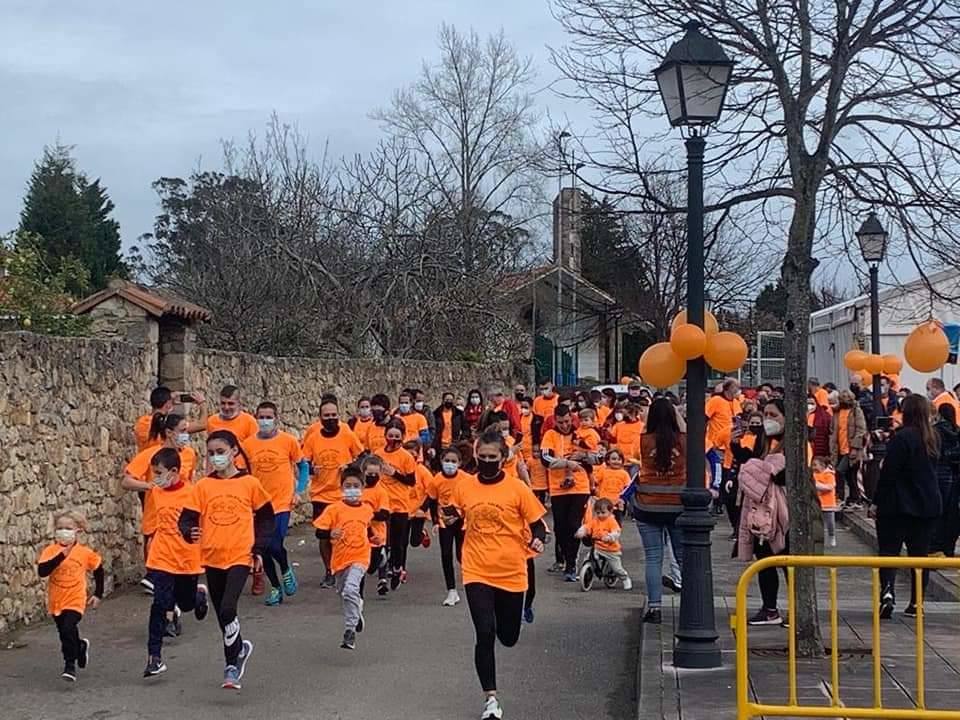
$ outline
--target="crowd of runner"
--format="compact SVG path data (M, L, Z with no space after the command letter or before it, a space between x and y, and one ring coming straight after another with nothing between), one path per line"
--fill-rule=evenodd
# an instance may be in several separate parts
M227 385L219 393L219 412L208 416L205 396L154 389L150 409L133 428L139 452L126 465L121 487L140 494L146 574L141 584L153 597L147 630L146 679L165 673L163 638L180 635L183 612L204 619L211 604L222 632L225 662L222 688L239 689L255 645L242 635L238 602L252 574L251 592L272 607L298 592L297 575L284 547L292 512L308 501L326 586L341 597L344 627L340 647L352 651L365 628L364 599L367 588L385 597L408 584L407 551L438 541L445 588L437 588L439 603L449 608L461 602L454 566L461 565L461 583L476 632L475 666L484 694L482 718L502 718L493 653L497 639L507 648L517 643L523 622L535 622L536 560L552 538L555 551L547 571L586 588L593 576L629 591L633 583L623 563L620 539L625 515L636 522L644 549L648 623L659 623L663 588L681 590L682 537L677 522L685 479L686 438L682 397L652 392L633 380L621 396L613 389L559 392L545 380L532 392L518 384L510 396L495 386L486 400L478 388L463 395L446 391L433 409L419 389L365 396L347 411L332 394L321 397L318 419L298 438L282 428L282 408L267 399L245 411L239 388ZM736 553L743 561L788 552L789 532L782 442L785 422L781 388L766 386L744 391L730 378L714 389L706 404L708 477L717 512L728 514ZM834 511L857 508L864 498L863 467L870 453L874 410L872 396L856 384L844 391L810 380L809 456L829 544L835 544ZM98 553L78 541L86 523L80 514L66 509L55 517L54 541L38 556L39 575L48 578L48 604L61 638L65 679L73 682L89 660L90 642L78 632L83 613L103 596L104 574ZM889 513L884 489L901 481L883 472L872 495L886 521L877 520L882 553L898 554L904 541L911 552L925 552L917 522ZM954 493L960 449L956 396L933 379L927 389L942 419L953 422L955 445L938 492ZM927 401L885 380L883 410L894 426L911 426ZM780 624L777 571L759 573L763 606L751 620L752 624ZM938 507L937 543L952 555L960 523L944 509L958 505L955 493ZM206 433L203 457L193 449L193 435ZM94 574L95 592L87 598L87 573ZM883 593L892 613L892 577Z

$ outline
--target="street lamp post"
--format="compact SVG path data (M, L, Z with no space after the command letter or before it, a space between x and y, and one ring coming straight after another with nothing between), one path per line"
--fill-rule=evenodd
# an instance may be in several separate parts
M704 227L703 172L706 129L719 119L733 67L719 43L700 32L700 23L692 20L686 24L684 36L672 46L655 75L671 126L687 128L688 197L687 218L687 317L689 322L702 328L704 323ZM683 532L682 585L679 620L675 634L674 665L683 668L713 668L722 665L715 622L711 552L711 537L714 521L709 511L711 496L705 486L705 399L707 375L705 361L700 357L687 363L687 485L682 495L683 511L677 521Z
M880 355L879 309L878 288L878 273L879 265L884 259L888 241L888 234L879 221L875 213L871 212L856 234L864 261L868 264L870 281L871 337L871 352ZM879 374L874 374L873 380L874 417L878 418L884 415L883 406L881 400L881 379Z

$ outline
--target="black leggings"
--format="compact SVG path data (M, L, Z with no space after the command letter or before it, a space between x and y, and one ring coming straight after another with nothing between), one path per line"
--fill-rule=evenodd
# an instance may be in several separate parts
M581 525L589 496L585 494L569 494L552 497L552 507L554 522L554 531L566 572L571 573L576 572L576 561L580 543L574 534Z
M453 590L457 587L454 569L454 550L455 550L457 562L461 562L464 533L462 522L459 521L453 525L439 528L439 537L441 553L441 562L447 590Z
M527 558L527 568L528 588L525 594L524 605L524 609L532 609L536 593L535 566L533 558Z
M409 521L409 543L411 547L418 547L422 544L425 521L425 518L420 517L418 518L411 518Z
M908 557L926 557L929 552L931 539L935 524L933 520L904 515L878 515L875 522L879 556L899 556L902 546L906 545ZM895 596L895 581L897 572L895 568L880 569L882 591ZM909 572L911 581L911 604L916 603L916 573L912 568ZM924 570L922 575L924 590L928 582L929 571Z
M404 512L391 512L388 525L389 541L390 565L393 570L398 571L406 566L407 546L409 541L410 523L408 514Z
M778 610L779 578L777 567L771 567L758 572L758 583L760 588L763 608L767 610ZM753 542L753 551L757 560L775 555L768 543L762 543L754 537ZM789 542L786 547L780 555L789 555ZM782 569L786 577L786 568L782 568Z
M75 664L79 656L81 639L80 639L78 626L83 614L73 610L64 610L54 618L61 644L62 654L66 664Z
M495 642L498 638L504 647L512 647L517 643L520 633L524 600L524 592L511 592L481 583L470 583L465 586L466 597L476 634L475 657L475 665L482 688L486 692L496 691Z
M223 633L224 651L226 664L236 666L242 645L238 612L238 602L251 569L245 565L236 565L226 569L207 567L206 574L211 600L218 618L218 622Z
M382 547L371 547L371 553L370 560L367 571L368 575L378 574L378 580L385 580L387 573L387 563L385 558L386 548Z

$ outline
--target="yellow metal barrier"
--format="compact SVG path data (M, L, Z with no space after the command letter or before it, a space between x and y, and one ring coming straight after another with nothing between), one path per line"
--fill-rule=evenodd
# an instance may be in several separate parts
M844 556L773 556L754 562L744 571L737 585L736 598L736 613L733 624L736 640L737 720L745 720L760 717L857 718L884 720L960 720L960 710L927 709L925 700L924 625L922 570L960 570L960 558L943 558ZM751 702L749 694L749 665L747 603L748 591L752 580L762 569L786 567L787 577L787 619L791 629L788 633L787 703L782 705ZM880 632L880 569L911 568L916 575L917 594L916 639L916 707L912 709L882 708ZM839 612L837 602L837 572L839 568L872 568L872 611L873 707L854 707L841 704L839 674ZM795 570L799 568L825 568L829 570L831 692L830 705L799 705L797 693Z

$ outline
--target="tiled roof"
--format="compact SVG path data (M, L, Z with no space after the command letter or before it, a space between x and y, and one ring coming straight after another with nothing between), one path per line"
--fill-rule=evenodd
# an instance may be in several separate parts
M160 290L145 288L129 281L115 280L110 282L109 287L90 296L74 305L72 309L75 314L85 314L109 298L120 297L155 317L171 316L192 322L207 322L212 318L209 310Z

